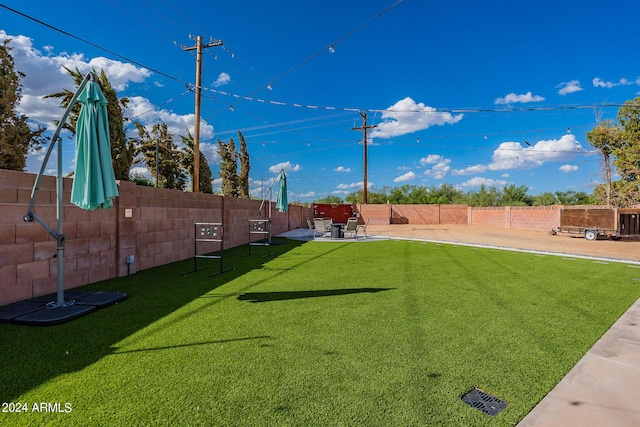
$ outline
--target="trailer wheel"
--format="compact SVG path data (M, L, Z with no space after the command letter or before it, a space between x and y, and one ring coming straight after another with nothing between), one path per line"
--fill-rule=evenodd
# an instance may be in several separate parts
M596 230L585 230L584 235L585 238L590 241L596 240L598 234Z

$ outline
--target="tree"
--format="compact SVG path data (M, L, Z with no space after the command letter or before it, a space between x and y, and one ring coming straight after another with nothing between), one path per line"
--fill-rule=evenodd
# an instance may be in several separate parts
M368 204L383 204L387 203L388 199L386 187L381 190L369 190L367 194ZM364 199L363 190L359 190L349 194L345 198L345 202L353 204L362 204Z
M619 195L619 204L622 206L632 206L640 202L640 96L631 101L628 101L619 109L617 118L622 130L620 135L620 139L612 151L615 157L613 162L622 181L619 186L620 191Z
M502 191L502 195L500 199L500 204L503 206L529 206L533 204L533 198L527 194L529 188L525 184L517 187L513 184L505 186Z
M590 205L594 204L594 198L584 192L578 192L571 190L565 192L561 192L559 191L555 192L556 197L559 203L563 205Z
M93 70L93 74L96 75L96 81L108 102L107 109L112 157L115 178L118 180L129 180L129 174L136 151L134 142L129 140L126 136L124 128L124 120L123 113L129 102L127 97L119 99L115 90L102 69L99 75ZM45 96L45 98L60 98L61 106L66 109L69 105L75 93L65 88L63 91ZM65 123L63 127L74 135L78 116L80 111L80 106L77 102L73 107L69 115L69 123ZM72 77L77 89L86 76L77 69L73 70L65 67L67 71Z
M587 140L591 146L600 152L603 162L603 172L605 180L604 193L604 200L601 200L608 206L612 205L612 170L611 157L615 148L620 145L621 135L621 129L610 120L605 120L597 125L594 129L587 133ZM595 190L593 195L596 195Z
M554 205L558 203L558 199L557 198L553 193L549 192L544 192L534 197L533 205L536 206L547 206Z
M432 187L428 192L428 203L445 204L465 204L465 196L463 192L454 186L450 184L442 184L437 187Z
M28 117L17 113L16 106L21 98L21 88L20 80L25 74L15 70L14 62L9 45L10 39L5 39L0 49L0 168L18 171L24 170L29 149L39 149L47 141L43 134L46 129L42 128L32 131L28 123Z
M250 198L249 187L249 182L250 160L245 139L242 133L238 130L238 134L240 142L240 152L239 156L240 168L240 172L238 176L238 183L239 197L244 198Z
M494 187L490 187L488 191L483 183L477 192L473 192L467 193L467 201L470 206L479 207L500 206L500 196L499 191Z
M193 182L193 175L194 155L193 148L194 142L193 137L187 129L187 136L180 136L184 145L180 158L180 163L183 169L186 170ZM200 150L199 155L200 162L199 167L199 190L203 193L213 193L212 182L212 173L205 156L204 156Z
M343 199L338 196L334 195L328 195L328 196L315 200L314 203L321 204L340 204L344 203Z
M228 144L218 139L218 153L220 157L220 167L219 176L222 180L221 188L222 194L226 196L237 197L239 196L237 164L237 157L235 145L232 137Z
M169 133L166 123L162 122L154 125L150 133L140 122L135 122L139 137L138 142L138 152L143 155L144 160L152 176L154 176L159 187L171 189L184 190L186 183L186 174L180 167L180 152L173 141L173 135Z

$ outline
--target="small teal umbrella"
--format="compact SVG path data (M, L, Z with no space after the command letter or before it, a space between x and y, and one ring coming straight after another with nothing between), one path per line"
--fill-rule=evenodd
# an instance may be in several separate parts
M78 98L81 108L76 125L76 170L74 176L71 195L71 202L84 210L107 209L113 205L113 199L119 195L112 164L107 108L107 101L97 83L90 81L85 87Z
M276 203L276 207L280 212L284 212L288 211L287 188L286 176L283 170L280 175L279 185L279 189Z

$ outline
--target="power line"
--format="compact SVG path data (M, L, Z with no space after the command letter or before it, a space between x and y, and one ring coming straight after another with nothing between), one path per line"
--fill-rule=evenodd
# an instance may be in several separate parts
M146 69L180 83L188 86L188 83L168 74L162 72L156 69L144 65L138 62L101 46L75 35L28 15L0 3L0 6L10 11L23 17L60 33L98 49L108 53L123 60Z

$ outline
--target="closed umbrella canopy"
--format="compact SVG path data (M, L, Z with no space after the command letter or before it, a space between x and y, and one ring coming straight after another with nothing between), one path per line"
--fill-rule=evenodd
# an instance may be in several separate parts
M113 199L119 195L112 163L107 110L107 101L97 83L89 81L78 98L81 105L81 110L77 120L76 135L76 168L72 187L71 202L84 210L107 209L113 205Z
M278 196L276 203L276 207L280 212L284 212L288 211L287 188L286 176L283 170L280 175Z

